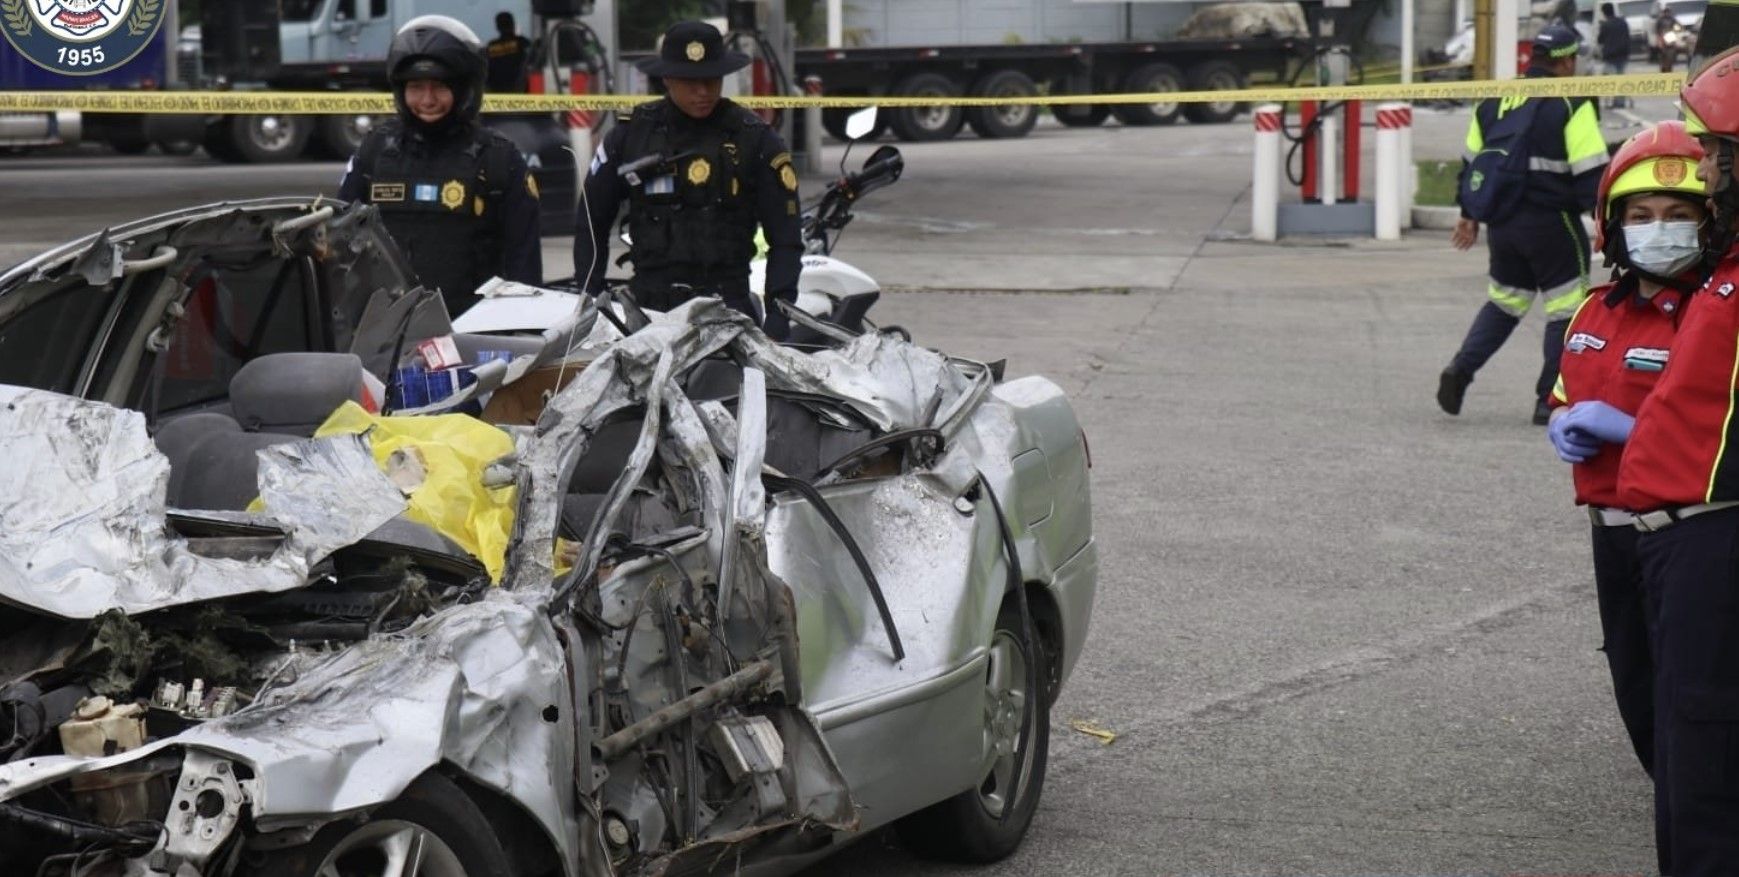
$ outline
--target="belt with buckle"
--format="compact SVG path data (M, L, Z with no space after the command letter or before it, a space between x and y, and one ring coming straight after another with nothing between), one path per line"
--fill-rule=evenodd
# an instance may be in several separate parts
M1687 518L1732 507L1739 506L1739 501L1724 501L1671 508L1636 514L1634 518L1634 525L1637 530L1644 532L1657 532Z
M1593 506L1586 507L1593 526L1635 526L1635 515L1631 512L1619 509Z

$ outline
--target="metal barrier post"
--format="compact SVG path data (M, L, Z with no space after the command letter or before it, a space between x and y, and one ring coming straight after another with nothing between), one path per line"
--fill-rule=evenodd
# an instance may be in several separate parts
M1349 100L1344 103L1342 119L1345 127L1343 137L1342 192L1343 200L1347 202L1359 201L1360 186L1361 132L1362 122L1361 101Z
M1375 235L1378 240L1400 240L1405 187L1402 178L1401 129L1403 114L1408 111L1405 104L1385 103L1376 108L1377 131L1375 148L1376 152Z
M1255 108L1253 115L1255 134L1251 204L1251 233L1255 241L1274 242L1278 236L1278 211L1281 165L1280 129L1283 107L1278 104L1265 104Z
M1320 116L1318 141L1319 151L1319 166L1318 181L1320 204L1333 205L1339 201L1339 182L1338 177L1339 165L1337 151L1339 140L1337 128L1337 113L1327 112Z
M1400 102L1401 124L1399 130L1399 147L1401 178L1403 188L1401 206L1401 222L1403 228L1410 228L1412 224L1412 210L1415 204L1418 179L1416 166L1414 162L1413 143L1412 109L1410 103Z

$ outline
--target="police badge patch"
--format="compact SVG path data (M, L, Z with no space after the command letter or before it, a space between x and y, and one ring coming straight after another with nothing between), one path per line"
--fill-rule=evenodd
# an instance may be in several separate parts
M442 205L451 210L457 210L465 203L465 185L457 180L451 180L443 185L440 195Z
M710 179L711 171L710 163L704 157L695 159L688 165L687 178L690 184L697 186L704 185Z
M0 30L15 49L32 63L56 73L69 76L90 76L110 71L130 61L144 49L156 35L164 17L164 0L0 0Z

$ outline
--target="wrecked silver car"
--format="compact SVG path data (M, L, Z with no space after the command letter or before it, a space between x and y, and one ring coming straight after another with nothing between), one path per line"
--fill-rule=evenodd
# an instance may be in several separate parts
M1097 576L1085 439L1062 391L1041 377L1002 381L997 369L876 333L852 334L815 322L831 344L803 351L771 343L743 317L705 299L646 319L605 302L519 287L553 315L541 331L453 332L438 298L416 289L370 209L278 199L193 209L120 226L0 274L0 540L0 874L577 875L789 872L884 824L924 855L985 862L1010 854L1031 823L1044 780L1050 704L1081 652ZM468 385L439 402L382 416L356 404L393 377L418 342L447 334L472 367ZM395 437L427 427L489 437L473 460ZM435 485L469 503L471 532L427 511ZM333 431L345 415L370 426Z

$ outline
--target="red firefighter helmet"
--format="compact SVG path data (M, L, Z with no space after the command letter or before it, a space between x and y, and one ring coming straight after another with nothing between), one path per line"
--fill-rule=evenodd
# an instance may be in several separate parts
M1595 211L1595 248L1615 263L1625 264L1619 254L1607 253L1608 243L1615 243L1622 249L1616 230L1623 217L1617 208L1623 197L1641 193L1657 193L1681 195L1700 204L1707 198L1706 186L1696 177L1696 169L1705 152L1688 130L1686 123L1673 120L1654 124L1628 139L1613 156L1601 180Z
M1691 136L1710 135L1739 140L1739 78L1732 75L1739 71L1739 46L1734 46L1709 60L1691 78L1680 94L1687 129Z

